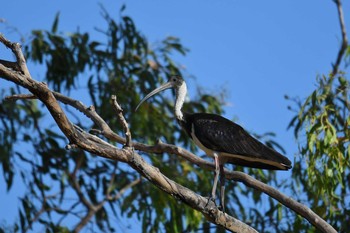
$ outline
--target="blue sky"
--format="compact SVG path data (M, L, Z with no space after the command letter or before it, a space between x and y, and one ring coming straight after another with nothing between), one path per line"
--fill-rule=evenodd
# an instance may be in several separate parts
M59 29L64 32L81 31L90 31L95 33L94 27L104 28L106 24L100 15L99 3L103 4L111 14L119 15L120 6L125 3L127 7L125 13L131 16L140 30L154 43L169 35L179 37L190 52L186 57L176 56L176 60L187 69L187 74L194 76L197 83L207 91L218 92L225 88L227 95L226 118L238 117L238 122L248 130L260 133L272 131L277 133L278 140L287 150L287 156L292 159L298 148L291 131L285 130L293 114L287 108L288 102L282 97L285 95L305 97L313 90L316 75L329 72L335 59L340 41L339 26L335 4L331 0L315 1L236 1L232 0L210 1L159 1L72 1L16 0L3 2L2 9L7 9L1 13L0 17L6 20L7 24L0 24L0 30L10 39L17 40L17 36L7 25L15 26L25 37L33 29L50 29L56 12L61 14ZM349 8L349 3L345 2L344 9ZM196 92L190 89L190 96Z
M191 1L179 0L163 1L157 0L109 1L76 1L15 0L2 2L0 17L7 22L0 25L0 31L10 40L17 40L18 36L8 25L15 27L26 37L32 29L50 29L55 15L59 10L60 14L59 30L64 32L85 31L95 32L94 27L104 28L106 24L100 15L99 2L112 14L118 15L121 4L126 3L125 13L133 18L137 26L151 42L156 42L167 36L178 36L190 51L186 57L176 56L178 63L186 67L186 73L194 76L197 83L209 92L220 92L224 87L227 94L226 118L238 117L238 123L248 130L260 133L271 131L277 133L277 141L287 150L287 157L293 160L298 148L291 131L285 130L293 114L287 108L289 102L284 99L283 95L306 97L315 88L315 79L318 74L327 74L331 69L331 63L335 61L341 39L337 11L334 3L330 0L251 1L223 0ZM350 25L349 17L344 10L346 25ZM350 9L350 3L345 0L343 8ZM39 70L31 70L33 75L40 74ZM190 89L190 96L195 94L194 89ZM2 59L4 51L1 47L0 52ZM0 80L0 85L6 85L5 81ZM194 83L191 79L189 85L193 87Z

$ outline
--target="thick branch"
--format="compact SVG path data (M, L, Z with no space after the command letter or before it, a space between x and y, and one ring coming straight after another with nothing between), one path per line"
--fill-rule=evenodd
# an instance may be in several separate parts
M263 192L281 203L306 219L313 225L324 232L336 232L334 228L327 223L310 209L304 205L285 195L272 187L265 184L244 173L229 170L225 169L226 178L236 181L241 182L250 187ZM216 169L214 163L209 162L180 147L179 147L159 141L155 146L151 146L140 143L134 142L133 147L138 150L150 153L167 153L180 156L192 163L195 164L204 169L212 170ZM84 106L81 102L72 100L70 98L57 93L53 93L59 100L77 108L92 120L104 130L103 132L104 136L111 140L116 141L125 145L126 140L113 132L104 120L95 112L94 108Z
M217 207L213 201L208 202L208 199L202 196L195 193L191 190L173 181L160 172L157 168L145 162L143 158L134 152L129 163L133 168L163 191L180 200L186 204L199 211L205 215L208 220L218 225L220 225L233 232L256 232L255 230L244 223L221 211Z
M212 201L208 203L207 199L180 185L166 177L155 167L145 162L140 155L131 150L119 149L83 131L77 129L68 119L66 115L58 103L52 91L43 83L39 83L31 78L29 72L18 73L10 70L0 63L0 76L7 80L15 83L27 89L35 95L40 101L44 103L47 108L60 129L69 140L71 144L91 153L104 157L127 163L139 173L165 192L173 196L178 198L183 202L202 212L208 219L218 225L220 225L233 232L256 232L255 230L244 223L218 210L218 209ZM16 55L16 57L21 58L23 55L18 44L14 44L7 41L1 40L4 44L9 43L16 48L12 50ZM22 62L24 61L19 59L20 67L24 70ZM90 218L90 210L85 218ZM80 105L77 100L75 104ZM95 112L94 114L100 118Z
M225 174L226 178L236 181L241 182L250 187L260 191L268 195L306 219L315 227L323 232L337 232L333 227L311 210L311 209L289 197L270 186L244 173L225 169ZM154 151L160 150L173 154L179 155L192 163L197 165L202 168L206 169L215 170L215 165L181 148L172 145L159 142L153 149L156 147L160 147Z
M336 233L337 231L330 225L324 220L311 210L311 209L304 205L285 195L284 194L260 181L259 181L248 175L244 173L240 172L230 172L227 177L237 181L241 182L250 187L265 193L271 197L277 200L284 205L303 217L309 221L313 225L318 229L325 233Z

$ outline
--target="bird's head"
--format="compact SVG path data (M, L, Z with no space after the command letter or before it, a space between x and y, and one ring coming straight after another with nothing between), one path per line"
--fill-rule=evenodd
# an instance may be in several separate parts
M174 89L177 96L178 96L179 92L183 92L182 91L186 92L186 85L184 80L181 76L177 75L173 75L172 77L171 75L167 82L152 91L143 98L137 106L135 110L136 112L138 108L139 108L141 104L154 95L164 90L172 88Z

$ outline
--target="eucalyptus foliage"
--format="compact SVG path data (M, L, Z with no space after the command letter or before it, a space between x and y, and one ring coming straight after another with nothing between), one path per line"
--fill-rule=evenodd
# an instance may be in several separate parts
M321 76L317 78L317 88L303 101L298 101L294 100L298 107L298 112L290 123L290 127L294 128L295 137L300 140L300 150L301 158L296 160L295 166L293 170L294 182L299 186L304 187L303 192L307 197L308 201L313 209L322 217L328 220L332 224L343 230L350 229L350 164L350 85L345 73L341 72L338 76Z
M87 214L88 209L82 201L82 197L97 205L108 195L117 197L114 201L107 201L89 222L84 225L86 232L114 232L128 227L122 220L129 218L139 223L131 229L140 229L144 232L222 232L223 230L208 223L202 215L166 194L144 179L119 196L121 190L141 178L136 172L124 164L98 157L80 150L65 150L67 141L56 127L49 114L37 100L3 101L5 96L24 92L17 86L0 90L0 160L7 191L11 191L15 184L23 188L23 193L17 193L20 201L17 220L13 223L0 223L1 231L24 232L33 229L43 229L47 232L70 232ZM175 54L186 55L188 51L177 37L169 37L152 44L137 28L131 17L125 15L122 7L119 18L113 19L104 9L102 15L106 23L104 29L99 28L92 32L63 33L59 29L59 14L54 20L51 30L34 30L28 42L24 47L29 64L40 68L39 75L31 70L33 77L47 83L54 90L93 106L100 115L118 134L123 135L122 129L111 106L110 96L116 94L131 129L133 140L153 145L158 139L184 147L204 157L203 152L197 150L175 122L173 111L173 99L166 95L160 95L144 104L136 114L133 110L142 97L168 78L172 74L179 74L187 77L173 58ZM349 222L349 202L347 196L349 192L349 83L344 74L336 78L320 78L317 90L300 106L300 110L290 126L295 128L296 136L305 135L306 143L300 143L303 158L296 157L292 179L286 180L278 179L275 172L233 167L237 170L242 170L283 191L297 195L302 191L305 196L302 201L309 203L325 218L342 228ZM309 229L309 224L272 199L241 184L227 182L226 190L227 212L263 232L294 232ZM187 161L169 154L142 154L146 160L161 170L166 176L207 197L211 189L213 173L195 167ZM184 107L186 111L223 114L223 102L220 96L199 91ZM98 127L83 115L70 107L64 107L72 121L86 131ZM283 150L273 139L274 133L267 133L257 137L269 145ZM304 158L308 161L307 165L303 164Z
M150 144L154 144L159 138L166 142L190 147L188 139L180 130L175 122L172 111L173 101L167 97L158 96L151 104L145 104L142 111L135 113L134 109L143 96L173 74L181 74L177 64L172 58L173 54L185 55L188 51L176 37L168 37L152 45L136 27L132 19L121 12L122 16L116 21L104 10L102 15L107 23L106 29L97 29L95 33L64 33L59 31L59 14L55 19L51 30L34 30L28 44L24 47L28 61L43 66L45 74L42 80L56 91L73 97L87 105L93 105L96 110L117 133L124 135L110 102L111 95L116 94L132 131L133 140ZM19 180L25 188L24 194L19 194L21 205L18 211L18 220L11 229L16 232L45 227L47 232L63 232L73 229L86 214L87 209L82 202L75 186L77 181L85 198L95 204L100 202L107 195L113 196L129 184L140 178L138 174L124 164L94 156L79 150L65 150L66 141L45 110L35 99L15 102L3 101L1 105L1 151L1 160L3 175L7 185L7 190L11 190L14 180ZM180 204L143 179L139 184L130 189L123 196L105 204L86 227L92 231L113 232L118 230L118 224L125 218L137 219L143 232L156 232L160 231L179 232L198 228L203 219L201 215L185 205ZM144 154L144 158L161 169L162 172L176 181L196 190L204 189L198 182L199 178L209 190L211 179L211 173L204 171L193 172L193 167L186 162L167 154ZM217 97L201 93L192 101L185 104L195 112L208 108L217 113L222 114L221 100ZM97 128L90 120L72 108L66 107L66 110L77 125L86 130ZM24 91L16 86L8 90L2 90L1 98ZM91 34L103 39L96 40L91 38Z

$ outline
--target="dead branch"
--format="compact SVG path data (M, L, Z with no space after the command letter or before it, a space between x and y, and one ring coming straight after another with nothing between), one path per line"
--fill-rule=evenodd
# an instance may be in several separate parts
M340 64L348 46L348 42L345 24L344 16L342 7L341 0L333 0L335 3L337 7L339 20L342 38L342 42L335 62L333 65L333 69L331 75L333 78L338 72Z
M21 99L24 100L37 99L37 97L35 95L31 94L17 94L15 95L7 96L6 95L5 100L12 101L16 101Z
M316 214L309 208L304 205L285 195L272 187L265 184L244 173L225 169L226 178L236 181L241 182L250 187L263 192L281 203L306 219L313 225L324 232L336 232L333 227ZM215 167L214 163L207 161L180 147L159 141L156 145L151 146L136 142L133 143L133 147L137 150L149 153L167 153L179 156L200 167L201 168L214 171ZM79 109L82 112L103 129L102 131L95 130L95 132L100 132L107 138L122 144L126 143L126 139L113 132L105 121L95 112L80 104ZM65 97L66 101L69 97ZM62 96L59 96L60 101ZM71 103L75 101L68 101Z
M243 183L247 186L263 192L281 203L306 219L317 228L324 232L336 232L334 228L316 214L310 209L304 205L285 195L272 187L267 185L244 173L225 169L226 178ZM92 106L88 107L81 102L68 97L56 92L52 92L55 97L60 101L77 109L92 120L95 124L99 126L101 130L94 130L94 131L102 134L107 138L122 144L126 144L127 140L111 130L107 123L101 118ZM214 164L197 156L194 154L180 147L159 141L156 145L151 146L136 142L133 143L133 147L137 150L150 153L167 153L180 156L203 169L214 170ZM104 144L106 146L110 145L101 139L94 136L83 131L81 131L85 138L100 144ZM26 95L17 95L9 99L32 99L34 96ZM114 159L116 158L101 155L104 157ZM172 189L166 189L165 191L169 193ZM149 174L142 175L147 178ZM143 170L143 168L139 166L139 170ZM162 189L163 186L157 186ZM115 159L124 162L122 160Z
M166 193L177 198L186 204L203 213L209 221L222 226L233 232L257 232L253 228L235 218L220 211L212 201L208 203L207 199L195 193L191 190L173 181L160 172L160 170L144 161L141 156L132 150L120 149L84 131L78 129L70 122L62 108L60 106L55 96L60 96L56 93L55 95L45 84L32 79L28 70L19 44L10 42L0 34L0 42L12 50L16 57L18 64L22 72L17 72L10 69L2 64L0 64L0 76L4 79L17 84L28 90L44 104L60 129L69 141L69 145L73 145L81 149L97 155L103 157L123 162L128 164L140 174ZM92 213L91 208L83 220L87 220L91 218ZM75 105L80 106L83 104L77 101L73 101ZM70 103L71 99L64 99ZM78 225L75 230L79 229L80 225Z
M20 71L20 67L18 67L17 62L13 62L0 59L0 64L1 64L10 69L12 69L16 71Z
M28 70L26 65L26 61L24 57L21 49L21 45L18 43L13 43L8 40L4 38L2 34L0 34L0 42L4 44L7 48L11 49L13 53L16 57L16 65L13 64L13 62L2 60L1 64L2 64L9 67L7 68L9 68L20 71L23 74L27 76L30 76L30 74Z
M126 147L132 147L131 133L127 122L124 117L122 108L120 106L117 101L117 97L114 95L112 95L111 99L113 108L114 108L118 116L118 118L123 127L125 133L126 139Z

